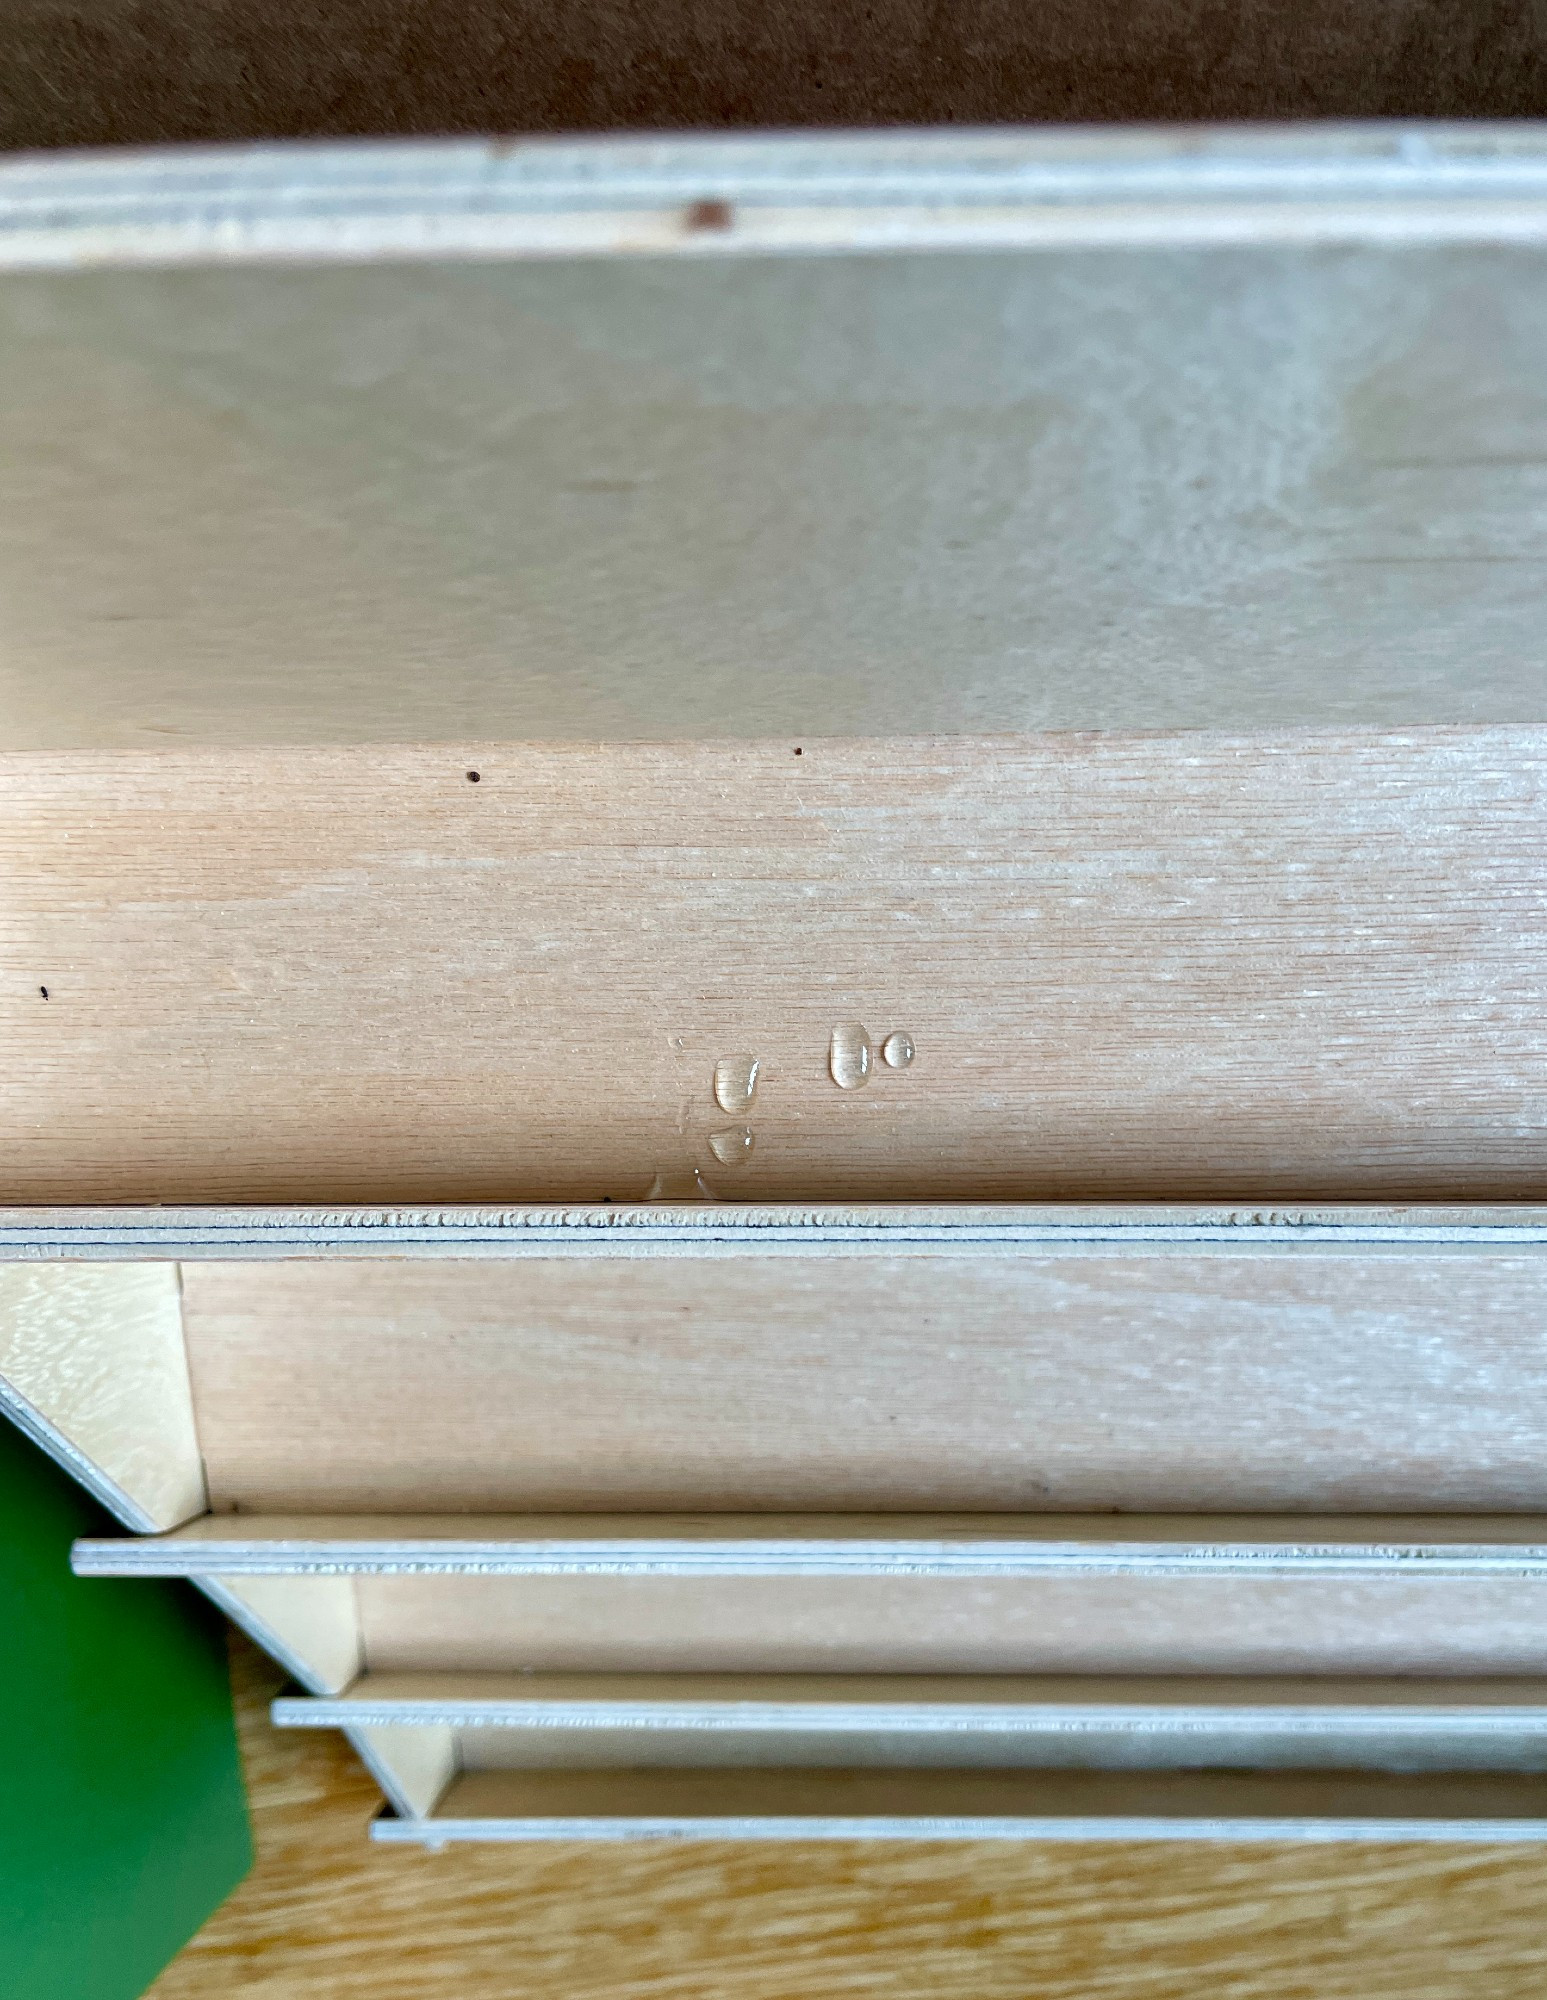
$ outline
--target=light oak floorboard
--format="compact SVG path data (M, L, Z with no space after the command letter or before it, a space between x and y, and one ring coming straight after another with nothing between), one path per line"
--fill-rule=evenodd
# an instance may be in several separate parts
M1540 1921L1547 1855L1525 1847L1043 1846L989 1843L546 1847L454 1850L439 1856L374 1847L364 1837L376 1790L337 1738L270 1729L264 1710L278 1673L239 1640L233 1653L243 1751L252 1799L259 1860L252 1874L150 1990L153 2000L662 2000L1118 2000L1537 2000L1547 1983L1547 1944Z

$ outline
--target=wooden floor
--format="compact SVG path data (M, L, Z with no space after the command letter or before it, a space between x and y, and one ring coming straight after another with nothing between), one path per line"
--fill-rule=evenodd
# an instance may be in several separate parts
M305 1731L282 1737L265 1720L279 1674L244 1642L234 1642L233 1670L259 1857L251 1877L151 1988L150 2000L210 2000L233 1994L276 2000L737 2000L825 2000L825 1996L971 1996L971 2000L1370 2000L1511 2000L1547 1991L1547 1850L1518 1848L913 1845L555 1847L466 1849L437 1856L372 1847L365 1836L377 1795L339 1740Z

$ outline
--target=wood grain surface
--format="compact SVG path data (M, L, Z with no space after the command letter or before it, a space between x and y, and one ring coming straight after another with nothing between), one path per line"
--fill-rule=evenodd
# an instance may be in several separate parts
M1528 1199L1543 1193L1547 1119L1547 732L1522 728L790 743L27 756L0 759L0 839L13 858L0 914L3 1198L14 1201L643 1199L658 1174L701 1174L726 1200L975 1198ZM845 1090L828 1073L831 1034L847 1021L913 1037L917 1059ZM761 1060L755 1103L727 1112L710 1088L717 1060L737 1051ZM745 1128L755 1148L721 1160L712 1141Z
M0 287L0 448L10 473L0 497L0 745L9 750L548 740L829 737L1027 729L1542 723L1547 715L1539 642L1547 404L1538 363L1547 263L1533 243L1344 249L1292 246L765 258L733 265L575 258L542 263L16 273Z
M1395 1577L1385 1580L1239 1576L1099 1576L1013 1579L892 1578L362 1577L357 1580L367 1661L379 1671L1185 1673L1532 1673L1547 1651L1547 1585L1538 1580Z
M1312 1246L1291 1256L1168 1255L691 1260L356 1260L189 1264L184 1271L185 1322L199 1432L214 1507L247 1511L995 1511L1534 1512L1547 1504L1547 1369L1540 1343L1547 1261L1529 1250L1359 1256Z
M13 858L0 915L3 1198L16 1201L642 1199L658 1175L701 1173L723 1198L1531 1198L1543 1192L1547 1099L1547 731L1447 728L1390 734L1036 736L939 740L29 756L0 759L0 840ZM849 1021L913 1037L916 1060L845 1090L829 1074L831 1034ZM740 1051L760 1059L756 1101L743 1112L718 1104L710 1084L719 1058ZM715 1148L745 1128L753 1150Z
M142 1531L167 1529L205 1511L206 1493L185 1359L177 1267L169 1262L116 1267L0 1265L0 1403L122 1519Z
M1205 2000L1537 2000L1547 1983L1547 1945L1541 1925L1547 1854L1529 1847L912 1844L730 1845L463 1848L439 1855L372 1847L365 1838L378 1793L339 1739L270 1729L265 1713L278 1673L240 1640L232 1655L259 1858L252 1875L157 1981L146 2000L654 2000Z

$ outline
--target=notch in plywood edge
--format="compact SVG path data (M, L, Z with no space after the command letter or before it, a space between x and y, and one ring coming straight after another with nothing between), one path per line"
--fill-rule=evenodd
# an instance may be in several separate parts
M1547 1841L1547 1780L1535 1777L1368 1773L1103 1772L806 1770L498 1771L464 1773L453 1780L430 1817L379 1818L372 1826L373 1839L435 1847L470 1841L689 1839L1343 1840Z

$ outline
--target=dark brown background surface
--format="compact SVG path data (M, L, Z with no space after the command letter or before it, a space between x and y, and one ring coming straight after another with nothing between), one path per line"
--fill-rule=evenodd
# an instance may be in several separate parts
M22 148L274 137L960 122L1245 119L1323 116L1521 117L1547 114L1547 7L1542 0L413 0L410 0L9 0L0 13L0 146Z

